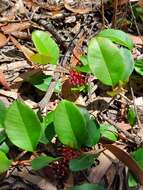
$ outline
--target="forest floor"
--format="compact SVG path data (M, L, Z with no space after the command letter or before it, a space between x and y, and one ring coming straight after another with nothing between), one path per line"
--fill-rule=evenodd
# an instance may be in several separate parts
M132 151L136 147L140 147L137 141L132 142L131 136L139 136L143 139L143 132L142 128L143 122L143 90L142 75L134 71L129 81L124 90L123 94L121 93L113 97L109 96L107 92L111 91L113 88L104 85L94 77L89 77L88 84L91 90L78 92L72 91L72 86L69 80L70 71L80 64L80 56L86 54L87 45L90 39L95 36L102 30L106 28L111 28L120 29L129 34L133 41L135 46L132 52L135 59L143 58L143 1L136 0L132 1L124 0L115 0L114 2L90 0L81 1L75 0L58 1L42 0L0 0L0 61L0 99L8 108L14 100L19 99L24 101L28 106L34 110L40 110L50 111L54 109L61 99L66 99L76 103L76 104L87 108L89 112L96 117L99 116L99 120L103 120L120 129L120 139L114 143L118 147L117 154L112 150L112 146L103 151L97 159L97 166L92 166L92 168L83 172L69 173L66 177L55 175L49 170L49 172L37 171L33 171L29 165L23 164L23 160L29 159L29 153L16 149L10 149L9 156L18 163L6 173L0 176L0 190L18 190L22 189L29 190L46 190L67 189L71 186L85 182L103 184L109 190L122 190L130 189L127 184L127 172L126 161L132 169L133 164L125 154ZM47 31L57 43L60 48L60 58L59 65L54 73L54 68L50 65L38 65L31 61L30 56L30 51L36 52L31 37L32 31L39 30ZM135 111L137 119L134 129L130 126L127 116L128 109L131 105ZM57 91L54 93L55 81L59 81ZM137 12L137 8L142 9L142 12ZM140 189L140 186L135 189Z

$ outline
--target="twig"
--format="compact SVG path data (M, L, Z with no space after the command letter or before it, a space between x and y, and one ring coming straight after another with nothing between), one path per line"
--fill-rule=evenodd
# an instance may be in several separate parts
M102 20L102 24L104 29L105 27L105 20L104 17L105 19L104 10L104 2L105 1L101 0L101 8Z
M133 101L134 109L136 114L138 125L138 126L141 130L142 126L141 121L140 121L138 113L137 108L135 101L135 97L134 94L133 89L134 88L130 87L131 91L131 93Z
M9 20L5 18L3 19L4 18L0 18L0 23L18 23L22 22L20 23L24 22L28 22L29 20L28 19L20 20Z
M20 153L15 159L16 161L23 157L27 152L28 151L24 151Z
M55 73L54 77L53 78L47 91L44 97L39 103L40 110L46 112L47 111L47 107L48 103L49 102L51 97L53 93L58 80L60 76L60 73Z
M139 36L143 43L143 39L138 26L134 12L130 1L129 0L129 4L131 12L133 19L137 32Z
M114 9L112 23L112 27L115 28L116 28L116 23L117 15L118 1L119 0L114 0Z

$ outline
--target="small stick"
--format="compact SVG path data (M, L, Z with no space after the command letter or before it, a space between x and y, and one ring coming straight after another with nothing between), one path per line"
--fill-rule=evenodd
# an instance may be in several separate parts
M140 121L138 113L137 108L135 101L135 98L134 94L133 89L134 88L130 87L131 91L131 96L132 94L134 108L136 115L139 128L141 129L142 127L141 121Z
M143 38L139 29L136 19L132 6L130 1L129 0L129 4L131 12L133 19L137 32L139 36L143 43Z
M102 19L102 23L104 29L105 27L105 21L104 8L104 2L105 1L101 0L101 9Z
M114 0L114 9L112 23L112 27L115 28L116 28L116 23L117 15L118 1L119 0Z

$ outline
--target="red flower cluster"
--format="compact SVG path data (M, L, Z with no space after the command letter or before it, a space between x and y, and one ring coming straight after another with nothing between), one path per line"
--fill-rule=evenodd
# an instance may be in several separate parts
M64 147L61 152L61 156L63 156L65 161L71 161L69 160L74 159L81 155L81 151L77 151L73 149L68 147Z
M68 164L71 159L74 159L81 155L81 151L77 151L71 148L65 147L61 148L60 148L58 152L58 155L62 157L63 157L63 158L59 160L54 162L46 172L47 173L49 172L54 174L57 178L58 176L58 179L62 179L67 177L69 173L69 168Z
M86 80L86 76L83 74L74 70L71 70L69 74L69 79L71 84L75 86L80 86L85 85L87 81Z

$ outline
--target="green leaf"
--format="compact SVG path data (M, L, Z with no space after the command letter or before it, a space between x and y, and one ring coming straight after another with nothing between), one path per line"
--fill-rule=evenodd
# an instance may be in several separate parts
M111 41L123 46L124 46L130 49L130 50L133 49L134 45L132 40L129 36L129 35L124 32L120 30L110 29L106 29L102 31L98 34L98 36L107 38L111 40Z
M12 162L7 158L4 152L0 151L0 173L2 173L8 170Z
M7 110L7 109L2 101L0 101L0 128L3 128L4 126L4 122Z
M44 55L50 58L46 59L48 60L50 64L57 64L59 59L59 48L55 41L53 40L47 32L37 30L32 33L32 40L39 54Z
M91 147L97 144L100 138L100 127L96 120L92 119L91 119L87 121L88 136L88 138L86 140L86 145L89 147Z
M129 173L128 182L128 186L131 187L136 187L138 184L136 177L130 172Z
M124 48L120 48L121 54L124 60L125 67L123 77L122 75L121 81L128 81L129 77L132 73L134 69L134 61L133 57L131 53L128 49Z
M51 82L52 78L52 77L48 75L40 74L40 76L37 72L37 74L35 74L27 78L26 81L30 82L30 83L38 89L42 91L46 92ZM61 82L59 79L58 81L54 91L58 93L61 91Z
M0 151L1 151L7 154L9 152L9 148L7 144L4 142L1 144L0 145Z
M125 65L124 58L119 48L108 39L107 38L99 37L95 37L97 38L92 38L88 46L88 60L89 66L93 74L102 82L107 85L114 86L118 84L121 79L122 81L123 75L124 77Z
M89 147L91 147L97 144L100 138L100 126L95 119L91 118L90 119L90 115L86 109L82 108L80 108L80 110L86 120L86 124L87 130L88 135L85 141L85 145Z
M32 61L38 64L45 65L52 62L52 57L44 55L37 53L33 55L29 58L32 60Z
M49 165L51 163L55 161L60 159L60 157L56 158L48 156L40 156L32 160L31 164L33 169L36 170L38 170Z
M118 132L115 127L112 126L108 124L100 124L100 127L101 137L111 141L117 141L118 139L118 134L117 136Z
M54 120L54 112L53 111L49 112L43 119L42 124L43 131L42 136L40 140L40 142L45 143L43 144L48 144L53 138L55 135L55 130L53 122Z
M138 148L137 150L131 153L131 156L136 162L143 171L143 148ZM128 183L129 187L134 187L138 185L138 181L134 173L133 175L132 172L129 172L129 174Z
M88 65L88 60L86 55L82 55L81 57L80 55L80 61L81 61L83 65Z
M45 128L50 124L54 122L54 111L49 112L43 119L43 122L45 126Z
M77 71L83 72L86 73L91 73L91 71L89 65L85 65L83 66L77 66L75 67Z
M130 107L128 111L127 117L129 122L132 127L135 125L137 119L135 111L133 107Z
M41 125L39 120L37 116L34 111L30 108L23 102L19 100L17 101L15 101L8 109L5 121L5 126L6 132L8 136L12 143L21 148L28 151L33 151L35 150L40 138L41 134Z
M70 160L69 165L70 170L73 171L80 171L88 168L92 166L95 160L96 155L90 154L84 154L79 157L75 159Z
M138 73L143 76L143 59L138 59L140 60L136 60L135 63L135 71Z
M70 188L69 190L105 190L103 186L96 184L92 184L86 183L84 184L75 186Z
M2 143L7 137L6 132L5 134L5 129L4 128L0 128L0 143Z
M138 148L137 150L131 153L131 155L133 158L142 169L143 169L143 148Z
M55 131L54 124L52 123L48 125L45 130L45 136L48 140L50 143L51 141L55 135Z
M55 131L58 136L59 140L64 144L68 146L73 148L78 149L84 144L85 140L87 137L87 132L86 123L84 118L80 112L78 107L73 103L69 101L65 100L62 100L57 107L54 113L54 121Z

